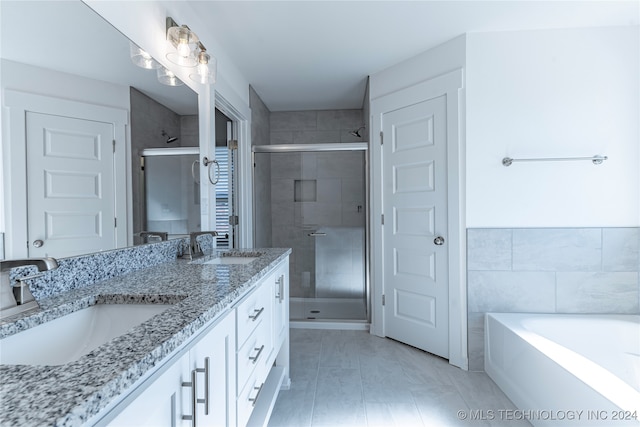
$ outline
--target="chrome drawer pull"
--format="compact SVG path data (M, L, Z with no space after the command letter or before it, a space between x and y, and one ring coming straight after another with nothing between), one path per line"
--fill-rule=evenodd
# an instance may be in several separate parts
M252 406L256 406L255 405L259 396L264 385L264 383L263 383L258 387L254 387L254 390L258 390L254 398L250 398L248 399L251 403L252 401Z
M254 309L254 315L249 315L249 318L253 320L251 321L256 321L260 315L261 315L265 308L263 306L262 308L258 310L259 309Z
M261 354L264 349L265 345L263 345L259 348L255 348L253 349L258 351L256 355L252 357L249 357L249 361L250 359L254 365L255 364L259 358Z

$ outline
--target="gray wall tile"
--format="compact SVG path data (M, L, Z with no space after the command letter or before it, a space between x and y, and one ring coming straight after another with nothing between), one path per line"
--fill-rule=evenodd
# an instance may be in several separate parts
M277 132L271 131L270 134L270 145L286 144L290 144L294 143L293 135L293 131L281 131Z
M555 312L555 274L550 272L512 272L490 271L468 271L468 312Z
M508 229L469 229L467 232L467 246L468 254L467 261L469 270L511 270L512 258L512 230Z
M326 111L317 111L317 126L319 130L342 129L352 131L357 129L363 125L362 110L326 110Z
M639 248L640 244L640 229L636 228L603 228L603 270L608 271L638 271L640 262Z
M340 142L340 132L337 130L317 131L296 131L292 132L292 142L295 144L304 144L327 143L333 143Z
M557 307L559 313L638 313L639 309L638 302L639 295L638 284L638 272L630 272L592 273L586 272L579 272L575 273L557 273Z
M256 157L256 166L254 169L255 219L255 239L254 243L256 247L272 247L271 192L272 183L271 180L271 163L268 157ZM266 145L270 144L270 112L255 90L250 85L249 89L251 113L252 120L251 127L252 145Z
M589 228L562 229L513 229L513 269L525 271L600 271L602 262L602 248L601 229Z
M272 112L270 116L270 125L271 131L282 131L305 130L313 130L317 129L317 111L291 111L289 112Z

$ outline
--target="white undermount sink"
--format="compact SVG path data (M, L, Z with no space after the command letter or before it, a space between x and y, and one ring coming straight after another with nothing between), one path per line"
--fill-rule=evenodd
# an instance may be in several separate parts
M10 336L0 340L0 364L20 365L61 365L75 361L101 345L125 333L136 326L171 307L171 305L157 304L97 304L53 320Z

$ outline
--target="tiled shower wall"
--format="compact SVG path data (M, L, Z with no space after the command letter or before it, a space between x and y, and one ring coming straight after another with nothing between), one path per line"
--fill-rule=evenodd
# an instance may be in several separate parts
M274 247L292 247L291 264L290 293L292 297L316 297L315 282L315 240L307 234L322 227L365 227L365 195L364 152L344 152L334 153L319 152L303 153L261 154L256 155L256 162L266 161L264 156L270 156L271 174L271 192L272 242ZM363 125L363 110L324 110L315 111L272 112L270 116L270 144L295 144L318 143L360 142L366 141L366 137L360 138L348 134ZM296 181L298 181L299 199L295 200Z
M484 313L489 312L587 313L612 313L621 314L640 313L640 285L639 281L640 259L640 228L546 228L542 229L467 229L469 370L484 371Z

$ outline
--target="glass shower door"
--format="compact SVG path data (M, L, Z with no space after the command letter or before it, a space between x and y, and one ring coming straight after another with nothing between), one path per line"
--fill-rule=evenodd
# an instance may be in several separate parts
M256 196L256 205L269 204L271 209L259 206L258 211L270 214L271 220L269 226L256 220L256 227L270 227L271 247L289 247L293 249L290 259L290 319L308 321L366 321L368 307L365 268L366 193L365 170L365 151L312 151L309 145L299 152L255 152L255 179L263 180L270 176L270 197L260 194ZM257 186L265 187L264 182L255 182Z

